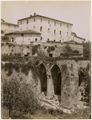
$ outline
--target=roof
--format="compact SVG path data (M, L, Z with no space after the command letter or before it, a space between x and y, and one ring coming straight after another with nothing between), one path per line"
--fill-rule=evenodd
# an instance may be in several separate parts
M17 31L6 33L6 35L17 34L41 34L41 33L31 30L26 30L22 31Z
M36 17L41 17L53 20L67 24L72 25L73 25L73 24L63 21L52 18L40 15L36 15L38 14L32 16L31 14L31 16L20 19L18 21L24 20Z
M5 22L5 20L1 18L1 22Z
M1 21L1 24L5 24L9 25L18 26L17 24L7 22L3 21L3 18Z
M71 34L72 34L76 37L85 41L85 38L84 38L77 36L78 35L74 32L71 32Z
M69 40L71 41L67 41L60 44L73 44L82 45L82 43L77 42L73 40Z

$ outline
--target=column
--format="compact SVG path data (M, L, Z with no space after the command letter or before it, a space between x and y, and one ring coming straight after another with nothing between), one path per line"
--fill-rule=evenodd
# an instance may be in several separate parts
M47 69L47 95L50 99L54 94L54 86L52 77L50 68L48 71Z

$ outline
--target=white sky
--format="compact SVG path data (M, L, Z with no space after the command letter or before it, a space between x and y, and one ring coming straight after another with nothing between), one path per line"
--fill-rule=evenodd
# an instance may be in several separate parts
M1 4L1 19L2 17L5 21L10 22L17 23L17 20L22 18L27 17L35 12L38 14L53 18L68 22L72 23L73 25L72 31L77 33L78 36L85 38L88 40L90 40L90 35L91 23L91 3L86 1L65 1L67 2L63 1L3 1Z

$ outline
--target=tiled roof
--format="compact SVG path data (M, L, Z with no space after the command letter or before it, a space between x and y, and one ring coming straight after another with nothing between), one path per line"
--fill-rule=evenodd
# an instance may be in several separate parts
M73 24L63 21L52 18L40 15L34 15L32 16L31 14L31 16L20 19L18 21L24 20L36 17L40 17L49 19L53 20L67 24L73 25Z
M2 20L1 19L1 24L5 24L9 25L18 26L17 24L6 22Z
M15 34L41 34L41 33L31 30L25 30L21 31L23 30L19 31L20 30L17 31L6 33L6 35Z
M71 41L67 41L60 44L77 44L81 45L82 43L77 42L73 40L69 40Z
M85 39L81 37L77 36L78 35L74 32L71 32L71 34L80 39L84 40L85 42Z

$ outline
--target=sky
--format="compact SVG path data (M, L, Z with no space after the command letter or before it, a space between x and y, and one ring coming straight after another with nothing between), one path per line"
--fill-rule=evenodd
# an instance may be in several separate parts
M63 21L69 22L73 24L72 31L76 33L77 35L86 39L86 40L90 40L91 18L91 3L88 1L2 1L1 4L1 18L8 22L17 23L17 20L22 18L30 16L30 14L33 14L34 12L40 15L41 15L57 19Z

